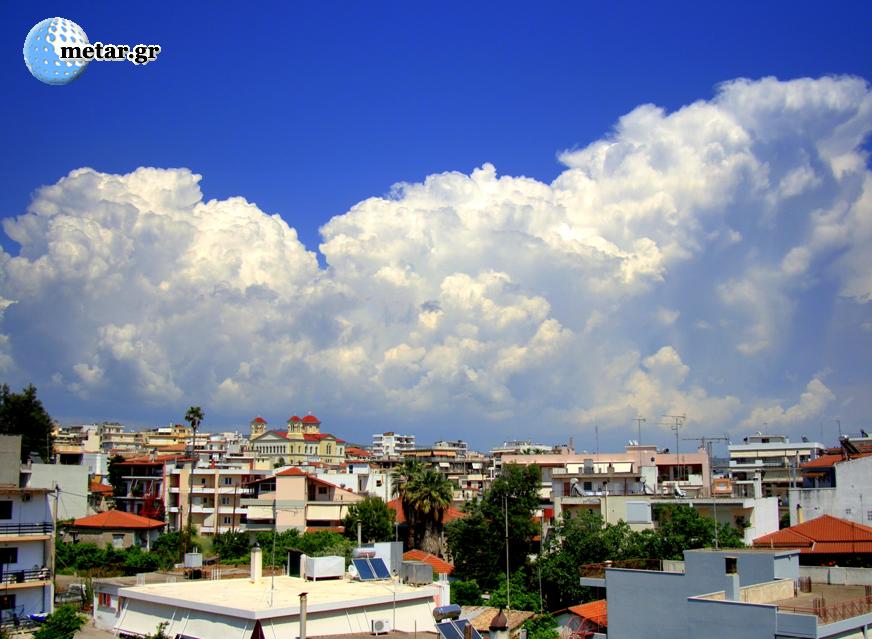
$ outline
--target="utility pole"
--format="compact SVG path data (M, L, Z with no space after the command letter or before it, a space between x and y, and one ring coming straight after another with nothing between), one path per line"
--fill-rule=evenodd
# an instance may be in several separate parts
M507 599L506 606L507 610L510 610L510 576L509 557L510 553L509 545L508 522L507 499L508 495L506 494L503 499L504 503L505 529L506 564L506 573Z
M54 481L54 500L52 506L52 534L48 543L50 543L49 554L49 568L52 581L51 596L52 598L49 610L53 610L53 604L56 585L56 550L57 528L57 518L59 497L61 492L60 486Z
M680 472L681 461L679 457L679 432L681 428L683 428L686 422L686 415L663 415L663 417L670 418L674 420L672 424L667 423L675 433L676 443L675 456L676 454L676 462L679 467ZM676 476L676 482L678 479Z

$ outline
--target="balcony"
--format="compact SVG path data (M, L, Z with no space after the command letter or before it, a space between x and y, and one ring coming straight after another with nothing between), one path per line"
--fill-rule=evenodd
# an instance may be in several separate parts
M4 590L34 587L42 587L51 581L51 572L47 569L31 569L29 570L9 570L0 574L0 584Z
M41 522L37 523L0 524L0 541L7 542L19 538L37 540L49 538L52 534L53 526L51 522Z

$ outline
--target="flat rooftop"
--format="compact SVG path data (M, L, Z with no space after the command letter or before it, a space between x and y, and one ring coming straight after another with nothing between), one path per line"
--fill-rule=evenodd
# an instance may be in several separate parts
M236 579L186 581L142 585L123 589L119 594L133 599L250 619L258 619L299 614L299 594L307 593L307 611L314 612L356 607L394 601L398 602L432 597L438 591L434 586L416 587L393 581L357 581L346 578L311 581L287 576L264 577L257 585L248 578Z
M824 623L830 623L855 616L872 612L872 602L865 596L865 587L861 585L834 585L811 583L811 592L797 592L795 596L791 598L768 602L779 607L780 611L815 615Z

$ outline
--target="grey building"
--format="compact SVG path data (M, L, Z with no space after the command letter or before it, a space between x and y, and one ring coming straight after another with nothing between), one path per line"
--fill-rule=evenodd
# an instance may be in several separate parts
M866 637L872 622L872 601L865 593L863 586L838 586L800 582L798 551L730 550L685 550L684 572L671 572L603 567L601 573L589 572L581 580L582 585L605 588L608 612L608 633L595 635L602 638L610 636L621 639L672 639L676 637L704 637L708 639L771 639L835 637Z

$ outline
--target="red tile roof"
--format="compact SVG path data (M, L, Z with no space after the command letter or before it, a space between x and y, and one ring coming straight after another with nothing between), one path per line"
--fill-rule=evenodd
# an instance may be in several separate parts
M445 573L450 575L454 569L453 565L434 555L421 550L413 550L406 551L403 555L403 560L412 561L420 561L428 564L434 569L437 574Z
M451 506L449 506L443 513L442 523L445 524L455 520L467 516L464 512ZM396 522L401 524L406 522L401 502L399 498L387 502L387 506L395 511L396 515Z
M144 517L134 514L115 510L112 510L75 520L73 524L75 527L86 528L94 528L114 530L123 529L151 529L160 528L166 526L165 522Z
M321 424L321 421L315 416L310 414L302 418L302 422L308 424Z
M299 422L300 420L300 418L296 415L291 416L288 421L291 422Z
M861 524L827 515L754 539L754 547L775 548L798 548L804 554L872 553L872 528Z
M253 421L253 422L261 424L266 424L267 422L263 418L258 416Z
M345 452L349 455L361 457L371 457L372 453L364 449L356 447L348 447Z
M603 599L590 602L581 605L568 607L568 610L576 615L585 619L589 619L600 626L608 626L607 611L607 601Z
M804 463L801 466L802 469L829 468L836 464L848 460L844 454L840 453L826 453L814 459ZM860 453L858 454L851 454L849 459L856 459L867 456L872 455L872 453Z
M112 486L106 485L99 482L100 481L92 480L89 483L89 492L94 493L111 494L113 490Z
M134 457L117 464L118 465L132 466L155 465L162 465L167 462L182 461L190 461L190 459L183 455L171 454L167 454L165 455L157 455L152 458L151 456L146 456Z

